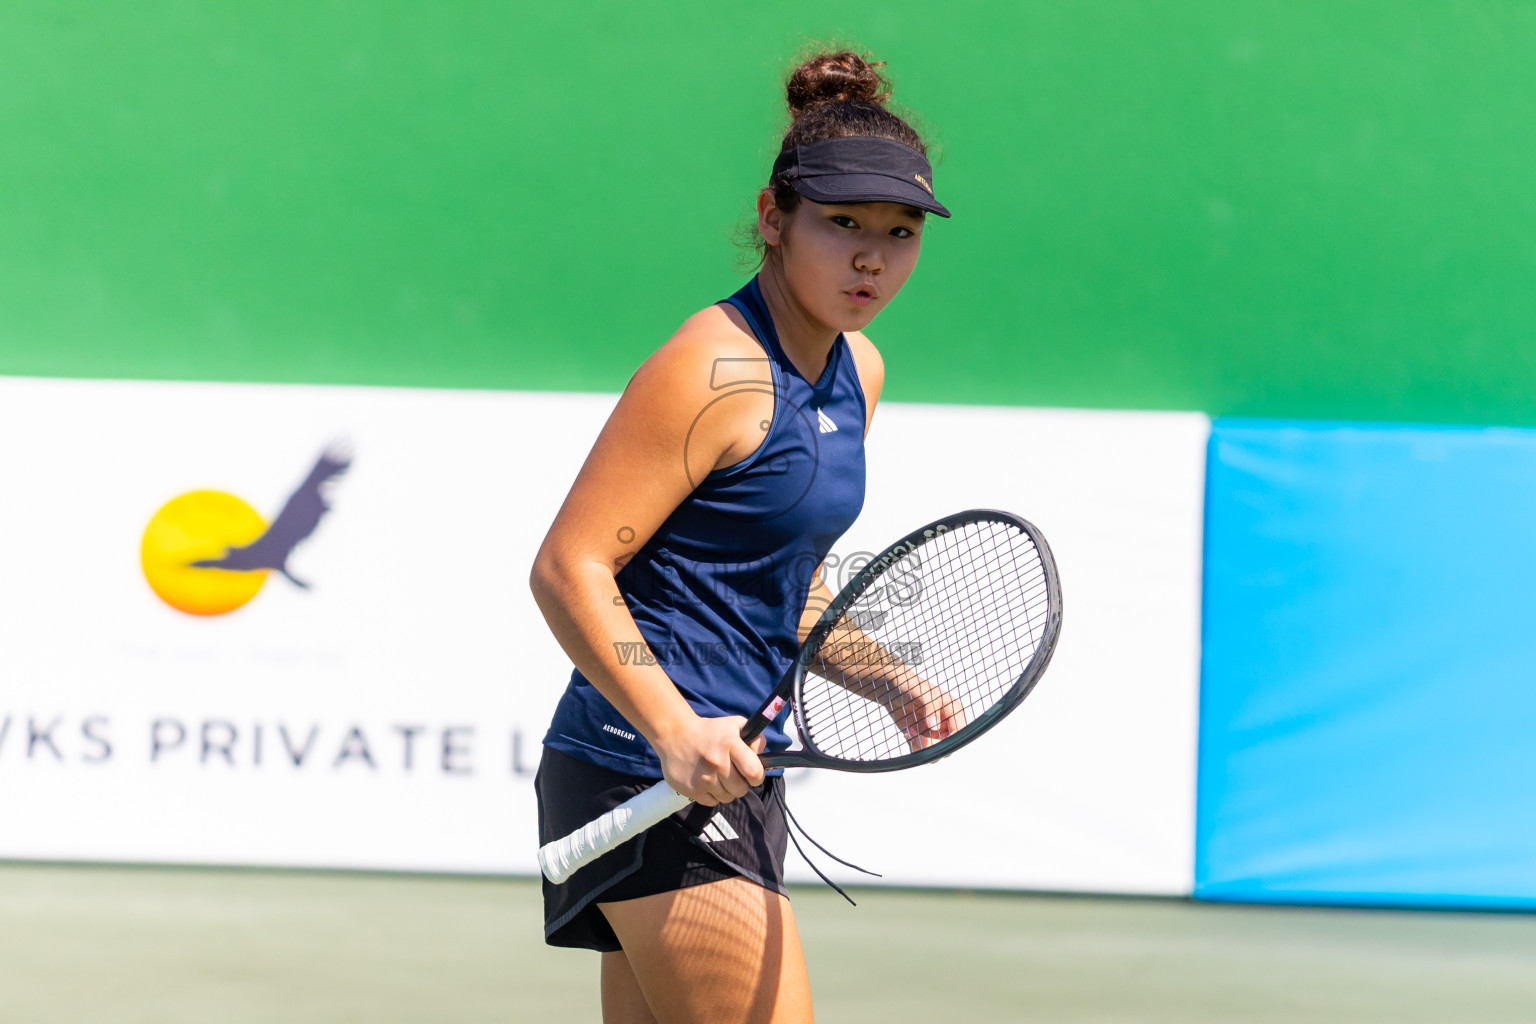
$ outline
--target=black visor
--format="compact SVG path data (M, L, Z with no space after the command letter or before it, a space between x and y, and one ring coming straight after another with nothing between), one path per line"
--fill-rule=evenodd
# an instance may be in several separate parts
M854 136L822 140L790 149L780 154L773 167L773 176L786 176L797 193L815 202L829 204L850 204L868 202L890 202L906 204L948 218L952 214L934 198L932 169L926 157L916 149L890 139L864 136Z

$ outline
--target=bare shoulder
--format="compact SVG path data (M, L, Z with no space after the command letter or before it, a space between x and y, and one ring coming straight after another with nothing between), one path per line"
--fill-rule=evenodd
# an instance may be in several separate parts
M771 420L773 413L773 374L764 352L735 310L712 306L692 316L640 366L629 382L610 423L614 431L628 434L633 442L646 438L653 447L682 448L691 481L713 470L739 462L754 451L763 437L758 425Z
M883 384L885 369L882 356L872 341L862 332L845 332L845 338L854 357L857 368L867 393L872 391L872 396L877 398Z
M645 361L631 380L631 389L638 385L646 390L662 390L686 396L701 396L753 380L764 379L771 385L772 379L763 350L736 309L713 305L689 317L666 342Z
M867 417L866 432L883 389L885 370L883 359L873 342L863 332L845 332L844 336L852 353L866 399Z

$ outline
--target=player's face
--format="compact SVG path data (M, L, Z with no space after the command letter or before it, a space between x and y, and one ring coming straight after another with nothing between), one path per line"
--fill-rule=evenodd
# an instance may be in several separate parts
M880 202L843 205L825 205L805 200L789 215L778 214L773 224L761 223L765 237L781 256L784 277L796 299L813 318L838 331L863 330L890 301L909 279L918 259L924 220L921 211L903 204Z

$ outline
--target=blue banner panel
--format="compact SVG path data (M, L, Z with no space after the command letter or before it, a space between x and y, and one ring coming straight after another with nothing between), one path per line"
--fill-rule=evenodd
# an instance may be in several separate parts
M1217 420L1209 448L1195 896L1217 900L1536 908L1536 431Z

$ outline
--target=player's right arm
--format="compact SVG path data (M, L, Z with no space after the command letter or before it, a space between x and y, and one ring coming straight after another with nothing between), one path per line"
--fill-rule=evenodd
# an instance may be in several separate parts
M772 395L720 401L713 374L717 359L761 357L763 351L716 306L695 315L635 373L596 441L536 556L530 579L533 595L552 632L576 667L650 743L659 756L666 780L681 794L707 806L732 800L762 782L763 769L754 751L740 740L741 718L702 719L687 704L660 664L619 657L619 650L642 650L643 638L618 589L614 576L710 470L733 464L751 454L764 435L756 425L772 416Z

